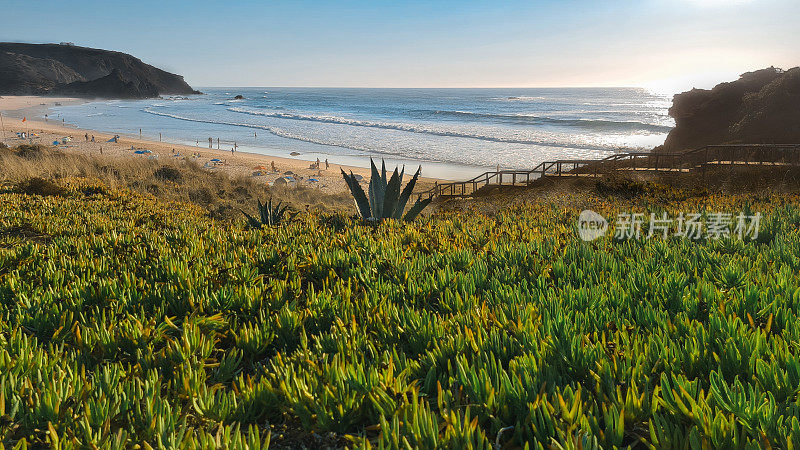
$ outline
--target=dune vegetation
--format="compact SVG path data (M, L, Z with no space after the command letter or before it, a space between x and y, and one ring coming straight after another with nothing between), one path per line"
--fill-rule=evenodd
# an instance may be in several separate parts
M177 201L196 204L206 210L210 217L223 220L240 219L242 209L256 214L256 200L271 197L280 200L296 209L309 209L325 212L338 212L350 208L353 202L349 196L324 193L312 188L300 187L289 189L278 187L269 187L250 178L230 175L222 171L210 171L189 159L178 161L107 157L60 152L41 145L21 145L14 148L7 148L0 143L0 186L28 182L32 179L55 180L72 177L82 177L97 180L112 188L124 188L170 201Z
M629 197L571 194L515 206L492 216L469 210L443 211L408 222L393 220L375 223L344 215L305 212L277 226L249 227L243 217L233 223L213 220L203 208L89 180L66 177L43 188L9 184L0 194L0 446L71 448L276 448L365 447L394 448L594 448L797 448L800 442L800 209L797 196L705 195L680 197L644 192ZM758 240L660 238L618 241L609 236L585 243L576 234L577 213L586 207L612 218L617 212L758 211L764 215Z

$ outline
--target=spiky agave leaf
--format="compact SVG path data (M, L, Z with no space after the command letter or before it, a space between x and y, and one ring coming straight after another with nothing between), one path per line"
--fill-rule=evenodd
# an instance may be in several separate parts
M254 217L250 215L246 212L242 210L242 212L245 216L247 220L249 226L253 228L260 228L262 225L262 223Z
M370 196L370 202L372 214L370 218L377 219L382 219L383 217L384 205L386 186L384 179L378 171L372 159L371 160L371 177L369 186Z
M394 218L399 219L401 218L412 193L416 183L419 175L421 171L421 167L420 165L410 181L405 187L402 192L399 199Z
M367 219L371 218L371 208L370 203L363 189L356 179L352 172L349 175L345 173L343 169L340 169L344 179L353 197L358 210L362 218Z
M432 202L432 198L428 198L423 200L422 199L418 199L405 215L403 218L406 221L413 221L416 217L416 216L420 214L422 210Z
M265 224L271 226L273 225L272 208L272 199L270 198L267 203L262 206L260 200L259 204L262 220L262 224Z
M387 185L384 205L383 218L394 218L399 199L401 183L402 179L398 172L396 167Z
M270 221L270 225L273 225L279 223L283 215L283 211L286 207L281 208L282 202L278 202L278 204L273 208L271 205L271 198L270 201L270 209L269 213Z

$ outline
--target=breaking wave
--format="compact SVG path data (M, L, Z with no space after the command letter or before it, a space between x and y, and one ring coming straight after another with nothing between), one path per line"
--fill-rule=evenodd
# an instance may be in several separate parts
M241 108L232 107L227 110L236 113L273 118L334 124L338 124L362 127L394 130L429 135L473 139L503 143L536 145L541 146L565 148L575 148L591 150L609 150L615 148L610 146L594 145L572 142L561 142L550 140L535 139L511 136L497 136L451 130L438 129L419 124L398 123L366 121L335 116L321 115L313 115L279 112L253 111Z

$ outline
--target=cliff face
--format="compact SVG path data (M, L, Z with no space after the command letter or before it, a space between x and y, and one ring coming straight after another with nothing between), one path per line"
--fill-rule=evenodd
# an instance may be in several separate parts
M132 56L124 53L67 45L45 44L0 43L0 95L64 95L109 98L147 98L165 94L184 95L198 93L187 84L182 77L151 66Z
M800 143L800 66L786 71L770 68L742 74L736 81L719 84L710 90L695 89L674 96L669 113L676 121L676 126L669 134L663 146L656 148L656 151L678 151L712 144L735 143Z

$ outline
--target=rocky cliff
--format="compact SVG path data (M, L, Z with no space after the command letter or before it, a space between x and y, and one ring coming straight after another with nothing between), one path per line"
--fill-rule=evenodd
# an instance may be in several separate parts
M184 95L198 93L187 84L182 77L151 66L132 56L124 53L69 45L47 44L0 43L0 95L63 95L104 98L149 98L164 94L171 95Z
M784 71L773 67L743 74L738 80L720 84L709 90L694 89L674 96L669 113L675 120L676 126L669 134L663 146L656 148L656 151L677 151L699 147L710 144L737 143L800 143L800 67Z

